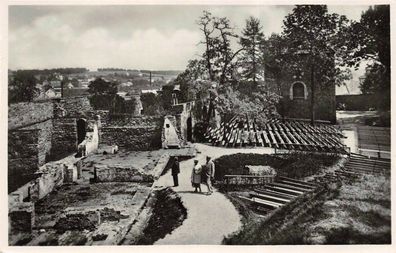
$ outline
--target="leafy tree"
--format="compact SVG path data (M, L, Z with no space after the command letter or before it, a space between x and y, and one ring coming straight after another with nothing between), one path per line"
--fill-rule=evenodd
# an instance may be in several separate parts
M352 22L352 26L344 28L345 36L341 39L345 40L345 46L350 48L348 60L347 63L351 66L358 66L362 60L371 60L384 66L390 74L390 9L389 5L377 5L375 6L370 6L368 10L363 13L359 22Z
M207 79L208 75L207 74L207 70L203 59L198 60L196 59L194 60L190 60L187 66L186 70L179 74L176 78L172 83L174 85L180 85L181 95L179 99L180 102L184 102L189 101L196 99L197 95L197 91L200 86L196 87L196 81Z
M105 80L102 78L97 78L93 81L91 81L88 87L89 88L88 91L90 94L99 95L105 95L103 94L113 95L117 93L117 88L118 84L114 82L109 82Z
M293 10L284 20L284 28L282 34L287 43L285 43L287 50L285 56L289 58L292 65L299 65L303 62L309 66L322 66L319 68L314 68L315 81L326 84L335 85L341 85L345 80L336 78L336 74L344 75L343 63L345 60L345 48L340 46L341 30L349 25L349 21L342 15L328 13L327 5L298 5Z
M263 124L270 118L278 117L276 110L276 104L279 102L280 96L273 92L269 91L265 85L259 85L256 89L256 91L248 95L243 94L237 90L227 87L226 92L219 94L215 101L216 102L215 106L223 116L228 115L238 115L242 117L247 116L251 119L255 119L259 124Z
M242 32L242 36L240 38L240 44L244 49L239 59L240 63L239 65L242 67L242 78L246 80L251 80L257 87L257 79L264 79L263 72L263 50L264 34L263 34L259 19L251 17L246 21L246 26Z
M366 80L362 83L361 88L362 93L378 93L382 95L384 101L380 101L380 109L390 110L390 85L391 87L390 77L390 9L389 5L377 5L372 7L370 6L368 10L363 13L359 22L353 22L351 26L344 29L345 31L344 41L348 50L346 65L358 67L362 61L370 61L366 71Z
M143 93L140 98L142 103L143 109L143 114L148 115L157 115L162 114L163 111L160 97L153 93Z
M323 86L330 85L342 85L346 79L350 78L350 73L347 69L343 68L347 48L340 46L341 31L349 25L349 21L342 15L328 13L327 5L297 5L286 17L284 21L284 28L282 34L283 39L286 40L284 44L286 48L284 57L292 68L298 71L301 66L310 69L311 89L311 110L312 114L311 119L312 123L314 122L315 90L315 86L319 84Z
M36 87L37 81L33 74L28 71L19 70L14 73L14 75L10 77L9 82L8 88L9 96L9 103L13 103L24 102L32 101L35 96L39 94L39 89Z
M363 94L373 94L378 92L379 91L384 89L384 88L380 86L383 86L383 83L379 81L382 80L384 75L386 71L384 66L380 64L373 64L371 65L366 67L366 72L365 77L362 83L361 82L360 88Z

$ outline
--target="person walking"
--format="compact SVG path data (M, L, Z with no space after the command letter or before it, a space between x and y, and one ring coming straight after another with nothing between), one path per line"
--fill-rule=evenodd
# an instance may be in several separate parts
M212 181L214 180L215 170L215 166L212 160L211 161L211 157L208 156L207 158L206 169L206 182L208 189L208 193L209 195L213 193Z
M201 175L202 167L198 162L198 160L194 160L194 165L192 170L191 179L192 185L195 189L194 192L198 192L197 190L199 189L199 193L200 192L202 192L201 187Z
M174 187L175 187L179 186L178 181L178 175L180 172L180 167L179 162L177 156L176 158L175 156L174 161L172 168L172 175L174 183Z

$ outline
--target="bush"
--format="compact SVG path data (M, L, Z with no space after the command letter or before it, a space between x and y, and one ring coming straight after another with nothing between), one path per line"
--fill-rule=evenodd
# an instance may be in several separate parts
M374 233L367 234L363 234L356 230L350 227L345 227L343 228L331 229L326 236L326 240L325 244L354 244L358 243L371 244L391 244L391 232L389 231L380 233L372 234Z
M100 94L96 95L93 95L89 98L91 106L96 110L109 110L111 114L134 114L136 105L136 102L134 98L131 98L131 100L125 101L121 96L112 94Z
M241 154L241 153L223 156L215 160L216 170L215 178L218 180L222 180L224 175L229 174L243 174L243 168L247 165L267 165L272 167L277 171L278 175L295 178L301 178L313 175L322 169L323 166L330 166L336 163L338 159L338 155L314 154L309 154L296 152L291 154L279 155L253 154Z
M205 138L204 136L207 128L207 124L204 122L197 122L194 127L194 136L196 141L199 142L205 142Z

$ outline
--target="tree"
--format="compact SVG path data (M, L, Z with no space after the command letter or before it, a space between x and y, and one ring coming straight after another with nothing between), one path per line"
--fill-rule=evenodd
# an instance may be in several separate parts
M88 91L90 94L99 95L113 95L117 93L117 88L118 84L114 82L109 82L105 80L102 78L97 78L93 81L91 81L88 87L89 88Z
M234 53L231 47L231 40L238 37L235 33L229 19L225 17L213 17L211 13L205 10L197 22L204 36L204 40L199 42L205 46L205 50L202 56L210 81L217 81L221 87L231 78L234 68L236 65L233 61L236 57L243 49L243 47L235 52Z
M33 74L30 71L18 70L10 79L8 87L9 97L9 103L27 102L32 101L35 96L39 94L39 89L36 87L37 81Z
M161 114L163 110L162 107L160 97L153 93L143 93L140 98L142 103L143 109L143 113L146 115L157 115Z
M246 80L252 81L255 86L257 86L257 79L264 79L263 73L264 69L263 68L263 50L264 34L263 34L259 19L251 17L246 21L246 26L242 32L239 43L244 49L240 57L239 61L242 68L242 78Z
M188 64L186 69L176 77L176 79L172 81L172 85L180 85L180 92L181 90L179 101L183 102L190 101L196 99L197 95L197 89L200 89L195 84L196 81L201 80L208 79L207 70L205 65L205 61L202 59L198 60L196 59L194 60L190 60Z
M200 27L200 30L203 32L204 36L204 41L199 42L205 45L205 51L202 56L205 62L206 68L209 74L209 80L214 81L215 79L215 74L212 66L216 55L215 45L216 39L212 37L215 29L214 26L214 18L210 12L206 11L204 11L202 16L201 16L197 22L197 23Z
M287 50L285 51L291 65L297 68L303 64L310 67L311 93L311 120L314 124L315 88L316 83L323 85L341 85L349 76L346 69L342 66L345 59L346 51L345 47L340 47L340 33L349 23L345 16L341 15L328 13L327 6L323 5L298 5L292 11L284 20L284 27L282 35L286 41Z
M389 110L390 106L390 55L390 9L389 5L377 5L372 7L370 6L368 10L363 13L359 22L353 22L351 26L344 29L345 31L345 36L343 39L348 49L347 59L346 64L351 67L358 67L362 61L369 61L369 65L366 69L366 80L362 83L361 88L362 93L380 93L384 99L381 103L381 109Z

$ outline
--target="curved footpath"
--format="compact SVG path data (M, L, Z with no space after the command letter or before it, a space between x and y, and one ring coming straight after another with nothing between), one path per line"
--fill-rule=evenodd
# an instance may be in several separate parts
M215 147L202 144L194 144L198 152L195 158L180 162L179 187L172 188L180 197L184 206L187 210L187 217L180 226L162 239L158 240L155 244L160 245L166 245L197 244L216 245L221 244L224 237L238 230L242 224L239 213L230 201L222 194L214 190L213 194L209 195L194 193L191 185L190 178L194 159L198 159L200 164L204 164L208 155L214 159L224 155L239 153L250 153L269 154L274 152L269 148L253 148L239 149ZM173 186L173 181L170 169L167 173L158 179L155 186L162 187L166 187ZM203 193L207 192L207 186L202 184L201 186Z

